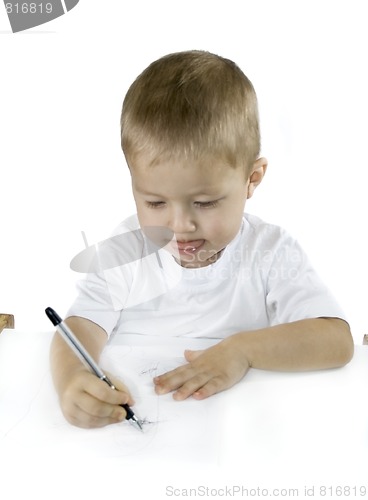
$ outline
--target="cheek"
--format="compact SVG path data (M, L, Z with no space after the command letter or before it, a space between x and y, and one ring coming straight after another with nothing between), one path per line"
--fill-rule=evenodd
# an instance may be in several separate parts
M211 221L211 223L207 226L211 234L213 241L229 242L235 237L240 229L243 215L244 211L243 207L238 206L238 210L230 209L227 213L223 213L221 217L218 217Z
M208 239L215 243L216 242L221 245L225 243L226 244L236 235L238 228L238 224L234 223L234 221L221 218L216 219L218 220L213 220L209 223L206 224L206 234Z
M140 223L141 226L147 226L154 225L155 218L151 212L153 212L148 210L147 209L147 208L138 204L137 207L137 211L138 219Z

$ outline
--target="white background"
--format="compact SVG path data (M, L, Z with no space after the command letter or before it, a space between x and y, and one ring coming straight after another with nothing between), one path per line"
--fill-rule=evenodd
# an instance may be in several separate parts
M83 0L67 15L27 32L12 35L4 7L0 3L0 312L14 313L18 330L51 330L43 309L50 304L63 316L74 296L77 275L68 268L71 258L84 247L81 231L85 231L90 244L107 237L118 222L134 211L128 172L120 149L119 120L123 97L133 79L153 60L169 52L191 49L206 49L235 60L254 83L259 99L264 154L270 162L266 178L247 206L248 211L284 227L299 239L317 269L335 294L348 315L356 344L368 330L365 286L367 282L366 197L367 161L366 157L368 96L367 54L368 40L366 1L290 0L129 0ZM273 470L261 467L256 471L244 468L242 456L236 457L239 469L226 475L201 467L151 466L146 470L122 467L120 463L81 463L80 457L63 456L57 463L40 453L31 464L20 457L1 474L0 496L13 500L27 498L33 491L39 499L114 498L165 498L163 483L186 487L203 484L215 487L236 484L266 485ZM304 485L294 481L294 468L307 477L314 455L301 448L292 470L281 459L274 469L284 473L273 486L284 488ZM354 472L358 458L345 453L340 443L347 440L352 423L347 420L346 427L336 431L336 459L352 460L350 469ZM341 484L344 478L338 475L330 484L322 466L320 474L326 486ZM307 419L299 423L302 437L305 428L313 435L313 426ZM362 426L362 440L368 431ZM341 399L341 412L347 403ZM19 487L25 494L16 495Z
M258 93L263 141L262 153L270 160L265 180L247 206L247 210L284 227L299 239L317 269L334 293L348 315L356 343L360 343L368 327L366 312L367 252L366 233L367 125L368 97L367 55L368 35L364 1L315 1L209 0L163 1L80 0L79 4L65 16L27 32L12 35L4 7L0 7L0 271L0 311L15 314L17 328L24 330L51 329L43 310L51 304L63 316L74 297L77 274L69 270L69 262L84 246L81 231L85 231L89 244L106 238L119 221L134 212L129 176L120 147L119 119L122 100L131 82L151 61L169 52L191 49L205 49L235 60L252 81Z

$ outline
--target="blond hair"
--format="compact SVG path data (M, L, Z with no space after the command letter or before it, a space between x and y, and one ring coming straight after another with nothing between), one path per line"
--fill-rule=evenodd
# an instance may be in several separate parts
M196 159L207 156L221 157L232 167L242 166L250 168L260 153L260 134L256 93L250 81L234 62L214 54L203 51L187 51L167 55L150 64L137 78L130 87L124 100L121 118L121 143L128 165L133 164L136 156L143 152L149 155L151 165L157 162L162 156L189 159Z

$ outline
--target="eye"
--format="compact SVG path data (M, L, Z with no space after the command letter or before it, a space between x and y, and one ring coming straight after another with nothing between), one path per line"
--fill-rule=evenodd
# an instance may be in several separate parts
M218 200L213 200L215 201L201 202L195 202L195 205L199 207L200 208L212 208L217 206L218 204Z
M164 206L165 203L161 201L146 201L145 203L148 208L159 208L163 206Z

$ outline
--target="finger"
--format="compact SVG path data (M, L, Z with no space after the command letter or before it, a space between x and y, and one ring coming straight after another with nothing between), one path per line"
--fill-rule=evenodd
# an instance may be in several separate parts
M189 349L184 351L184 355L185 359L189 362L193 361L199 357L204 351L205 350L189 350Z
M186 382L194 376L195 372L193 368L189 365L184 365L168 372L153 379L155 386L155 390L157 394L165 394L179 388Z
M227 373L222 373L218 375L211 377L203 386L193 393L193 398L200 400L208 397L220 392L228 389L234 385L238 382L248 373L249 369L249 364L248 367L243 368L241 371L239 369L237 376L231 376Z
M99 400L87 393L82 393L77 401L76 399L75 405L78 409L86 414L91 419L99 419L104 420L104 419L115 422L121 421L126 418L126 413L125 409L121 406L117 404L112 404L104 402Z
M180 401L186 399L201 390L211 379L211 375L207 372L202 372L197 374L191 378L179 387L177 391L174 392L173 397L175 400Z
M113 423L120 422L126 418L126 413L124 409L118 405L112 405L101 402L82 390L83 391L74 392L73 397L69 397L65 393L60 402L62 411L66 419L72 424L82 428L101 427Z
M230 384L225 382L223 376L218 376L212 378L205 384L193 393L192 395L194 399L201 400L205 399L213 395L223 391L229 388L234 384Z
M61 402L64 415L68 421L80 427L100 427L126 419L126 410L119 405L133 403L133 399L125 392L113 389L107 384L89 372L81 371L75 378L64 394ZM119 388L126 388L119 380ZM114 379L113 383L117 383Z
M85 411L77 405L74 405L70 411L64 410L63 411L65 418L73 425L83 428L98 428L117 423L124 420L126 415L124 409L121 408L120 414L114 414L112 411L112 416L106 416L104 417L93 415Z
M195 378L189 381L181 387L173 394L173 398L179 401L187 398L191 396L195 399L202 400L231 387L235 383L229 383L228 378L223 376L218 376L212 377L208 375L202 374L202 376L195 377Z
M119 383L119 388L113 389L105 382L92 375L85 383L84 388L85 392L101 402L108 403L111 405L132 404L130 401L133 401L129 394L127 388L121 383ZM121 387L126 390L120 390L120 386Z
M204 371L196 375L181 386L173 395L175 400L181 400L185 399L191 395L196 399L201 400L209 397L215 394L230 388L242 378L247 372L249 368L238 372L237 377L226 372L216 374L211 371Z

